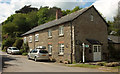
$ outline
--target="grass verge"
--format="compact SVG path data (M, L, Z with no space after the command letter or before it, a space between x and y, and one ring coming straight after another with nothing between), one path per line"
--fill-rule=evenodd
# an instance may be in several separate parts
M72 65L67 65L70 67L79 67L92 68L97 68L101 66L95 65L83 64L74 64Z

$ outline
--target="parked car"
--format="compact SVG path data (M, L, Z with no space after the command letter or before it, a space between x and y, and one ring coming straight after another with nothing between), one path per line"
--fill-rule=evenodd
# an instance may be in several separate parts
M16 47L8 47L7 52L9 54L19 54L20 52L20 50Z
M34 59L34 61L43 60L48 60L49 62L49 55L47 50L43 49L34 49L28 53L28 59Z

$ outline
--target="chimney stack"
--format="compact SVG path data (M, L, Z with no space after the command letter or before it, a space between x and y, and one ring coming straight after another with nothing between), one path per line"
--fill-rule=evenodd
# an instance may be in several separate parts
M58 19L62 17L62 13L61 9L57 9L56 12L56 19Z

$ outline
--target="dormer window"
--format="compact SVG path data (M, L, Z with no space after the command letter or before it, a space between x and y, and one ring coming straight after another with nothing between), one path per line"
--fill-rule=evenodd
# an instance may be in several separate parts
M93 21L94 18L92 14L90 16L91 21Z

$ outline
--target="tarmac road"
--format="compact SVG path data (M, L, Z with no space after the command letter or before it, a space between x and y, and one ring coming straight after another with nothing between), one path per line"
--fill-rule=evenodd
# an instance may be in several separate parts
M97 69L86 68L76 67L68 67L63 64L51 62L41 61L43 62L36 62L32 60L28 60L26 56L16 55L10 55L5 53L1 54L3 55L3 72L103 72Z

